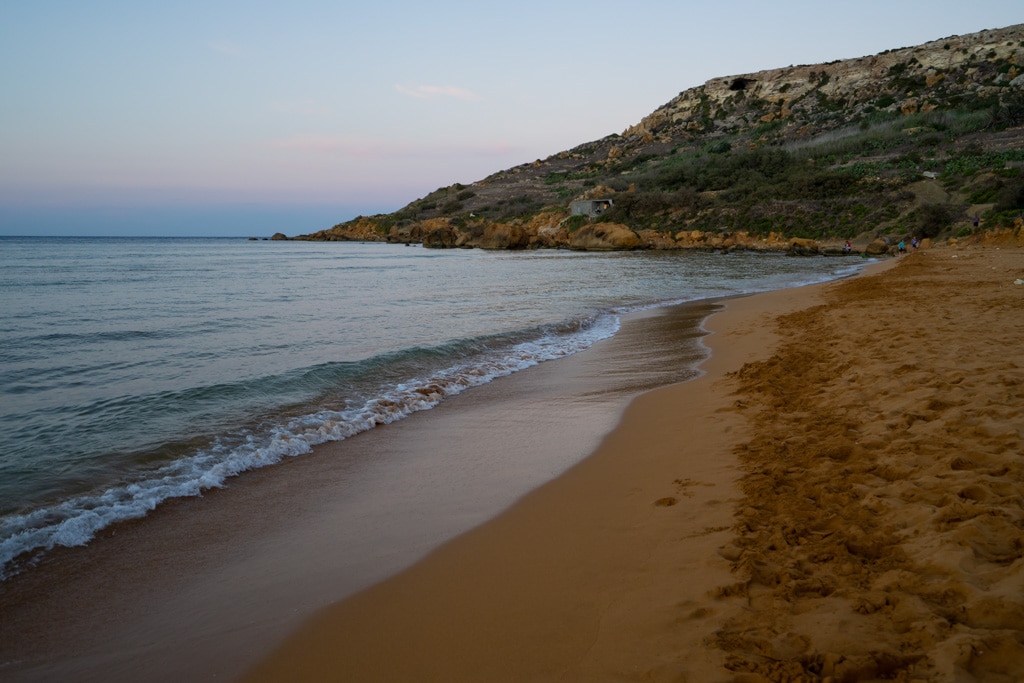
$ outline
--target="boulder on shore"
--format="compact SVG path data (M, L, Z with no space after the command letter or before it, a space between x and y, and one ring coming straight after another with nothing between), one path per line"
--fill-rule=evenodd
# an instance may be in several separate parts
M584 226L571 236L569 246L573 250L604 251L633 250L641 247L641 241L637 234L624 225L612 223L599 223Z
M567 229L557 224L545 224L537 228L536 234L530 238L530 247L535 248L561 248L567 246L569 242L569 234Z
M422 245L426 248L451 248L456 246L458 235L449 225L442 225L423 232L422 237Z
M802 256L808 256L820 254L820 248L815 240L803 238L791 238L789 242L787 253L791 255Z
M524 249L530 245L530 236L522 226L502 223L495 223L486 226L481 237L474 241L469 242L466 246L473 246L485 249L497 250L510 249Z
M870 256L879 256L887 254L890 248L889 244L883 239L879 238L874 240L870 243L869 243L865 249L865 253Z

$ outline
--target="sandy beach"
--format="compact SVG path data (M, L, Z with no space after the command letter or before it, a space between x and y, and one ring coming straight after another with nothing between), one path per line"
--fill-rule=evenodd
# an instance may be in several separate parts
M244 678L248 681L587 681L1019 681L1024 673L1024 487L1019 465L1024 418L1024 287L1024 250L1012 238L999 245L937 248L881 264L847 281L732 300L706 322L712 354L700 378L639 396L592 455L493 520L443 545L410 569L317 613Z

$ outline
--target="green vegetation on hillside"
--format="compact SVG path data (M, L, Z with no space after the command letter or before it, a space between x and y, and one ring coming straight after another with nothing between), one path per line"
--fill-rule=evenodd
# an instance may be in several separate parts
M528 223L539 215L568 217L571 201L586 197L614 200L613 206L596 218L576 216L561 225L572 233L590 222L611 222L672 237L684 231L724 235L735 232L835 240L878 235L950 236L972 227L976 215L988 226L1012 224L1024 211L1024 33L1023 24L881 53L874 57L783 69L722 79L683 92L621 135L610 135L557 154L496 173L469 185L458 183L435 190L392 214L359 219L362 233L350 230L355 221L334 228L358 240L369 224L373 234L404 240L415 239L429 219L441 219L456 230L481 232L487 223Z
M1024 148L985 152L979 143L965 144L964 138L1007 129L991 112L946 110L908 116L878 115L842 129L830 131L805 142L749 148L741 135L723 150L724 139L704 148L689 148L635 162L605 183L615 191L615 206L598 220L620 222L635 228L673 229L683 219L692 230L746 230L755 234L774 231L798 237L852 237L864 231L864 225L880 225L892 220L898 204L913 199L901 189L933 172L950 193L978 182L984 187L970 194L969 203L995 203L989 217L1000 218L1023 209L1024 180L1017 165L1024 165ZM958 218L954 209L946 225Z

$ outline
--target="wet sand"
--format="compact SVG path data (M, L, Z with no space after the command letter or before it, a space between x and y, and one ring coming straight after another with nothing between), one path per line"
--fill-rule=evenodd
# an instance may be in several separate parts
M848 281L733 300L707 322L713 352L700 379L650 392L636 399L594 453L559 478L535 490L497 518L449 542L410 569L317 613L249 674L247 681L568 681L601 680L688 681L1017 681L1024 678L1024 482L1020 465L1024 427L1024 293L1024 249L946 248L916 253Z

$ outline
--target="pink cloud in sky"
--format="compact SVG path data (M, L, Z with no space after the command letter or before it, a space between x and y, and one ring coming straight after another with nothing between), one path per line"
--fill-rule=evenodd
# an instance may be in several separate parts
M409 86L397 83L394 87L399 93L419 99L431 99L441 97L449 97L467 101L477 101L483 98L467 89L455 86L441 86L429 85Z

